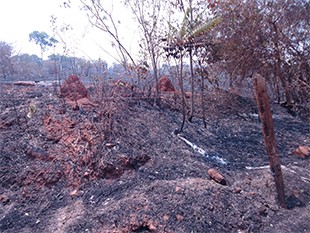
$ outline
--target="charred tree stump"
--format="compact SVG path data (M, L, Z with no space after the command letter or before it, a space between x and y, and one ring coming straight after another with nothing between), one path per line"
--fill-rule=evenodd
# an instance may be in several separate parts
M274 128L272 119L272 115L270 105L269 97L265 80L262 76L256 74L254 77L254 85L256 96L256 100L258 105L259 113L260 118L262 123L262 129L264 137L265 148L268 155L271 170L274 176L277 194L278 201L281 207L286 208L285 196L283 176L282 175L281 166L276 143L275 136Z

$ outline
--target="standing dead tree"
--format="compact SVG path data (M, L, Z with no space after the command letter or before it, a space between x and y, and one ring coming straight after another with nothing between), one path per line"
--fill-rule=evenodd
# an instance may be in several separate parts
M210 44L207 34L214 29L217 24L221 21L221 18L215 17L214 18L206 17L204 11L200 13L193 19L193 15L195 10L192 5L192 1L189 1L190 4L187 10L183 9L184 13L183 20L179 28L175 27L171 24L169 25L170 31L165 40L166 46L164 47L167 57L173 57L180 60L181 69L179 80L182 97L183 120L179 132L182 132L185 123L186 117L184 95L185 91L184 90L183 81L184 77L182 76L183 66L183 59L188 53L190 60L191 89L191 108L189 114L188 120L192 121L194 110L194 101L195 95L194 90L195 90L194 86L193 53L195 51L199 48L206 47Z
M156 102L158 105L160 104L159 87L158 88L159 72L158 68L159 64L159 61L162 49L160 43L163 32L162 32L164 17L165 17L164 12L167 4L165 1L157 0L143 0L145 1L137 0L126 0L125 2L130 8L133 13L140 28L142 35L142 40L140 46L142 49L147 51L147 57L150 59L153 76L154 76L156 92Z
M265 80L261 75L255 74L254 80L254 84L256 96L256 100L258 105L260 118L262 123L262 129L264 137L265 147L267 152L272 173L274 174L276 189L279 203L281 207L286 208L284 185L284 183L281 168L280 160L278 154L273 123L269 97L267 88Z
M104 8L104 3L100 1L86 0L80 0L80 1L88 16L90 22L93 26L106 33L112 38L112 42L115 47L120 55L121 62L125 68L128 68L128 59L135 66L135 62L129 51L125 46L122 41L120 36L117 24L114 19L112 13Z

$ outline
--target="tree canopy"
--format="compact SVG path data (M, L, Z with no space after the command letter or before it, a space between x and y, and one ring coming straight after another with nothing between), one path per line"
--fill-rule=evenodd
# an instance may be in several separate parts
M29 40L34 42L38 45L40 46L41 52L41 57L43 60L43 53L49 48L53 46L59 42L55 39L56 38L50 36L45 32L34 31L29 34Z

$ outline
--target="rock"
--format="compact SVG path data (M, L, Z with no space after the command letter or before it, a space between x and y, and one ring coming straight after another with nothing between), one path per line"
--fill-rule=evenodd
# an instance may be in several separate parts
M209 168L208 173L211 179L215 180L218 183L224 185L226 185L226 181L223 175L218 172L218 171L214 169L210 169Z
M306 158L310 155L310 147L306 146L299 146L298 148L293 151L295 152L293 152L295 156L305 159Z
M76 75L70 75L63 83L60 88L61 94L62 97L67 98L72 101L76 101L81 99L84 98L88 97L88 91L84 85Z
M158 87L160 92L175 92L175 89L171 81L168 77L164 76L160 78L158 83Z

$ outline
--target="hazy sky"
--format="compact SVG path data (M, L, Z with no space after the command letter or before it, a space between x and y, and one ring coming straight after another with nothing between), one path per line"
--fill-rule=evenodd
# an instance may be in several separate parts
M50 21L52 15L57 16L57 25L60 27L66 23L72 25L73 30L68 31L62 35L69 46L69 55L94 59L100 58L107 61L111 64L113 62L113 58L105 53L100 47L103 48L114 56L116 56L106 34L94 28L90 25L86 16L85 12L79 10L78 7L63 8L63 0L0 0L0 41L4 41L10 43L15 49L15 54L27 53L40 55L40 51L39 46L29 41L29 34L34 31L44 31L53 37L53 32ZM113 2L114 6L113 13L116 20L120 20L119 28L125 41L126 46L133 51L136 51L137 45L136 39L138 36L138 30L133 21L129 10L124 9L119 0L103 0L106 2ZM59 44L57 52L61 54L63 52L61 43ZM51 50L45 53L45 57L54 51ZM78 2L77 0L71 2Z

